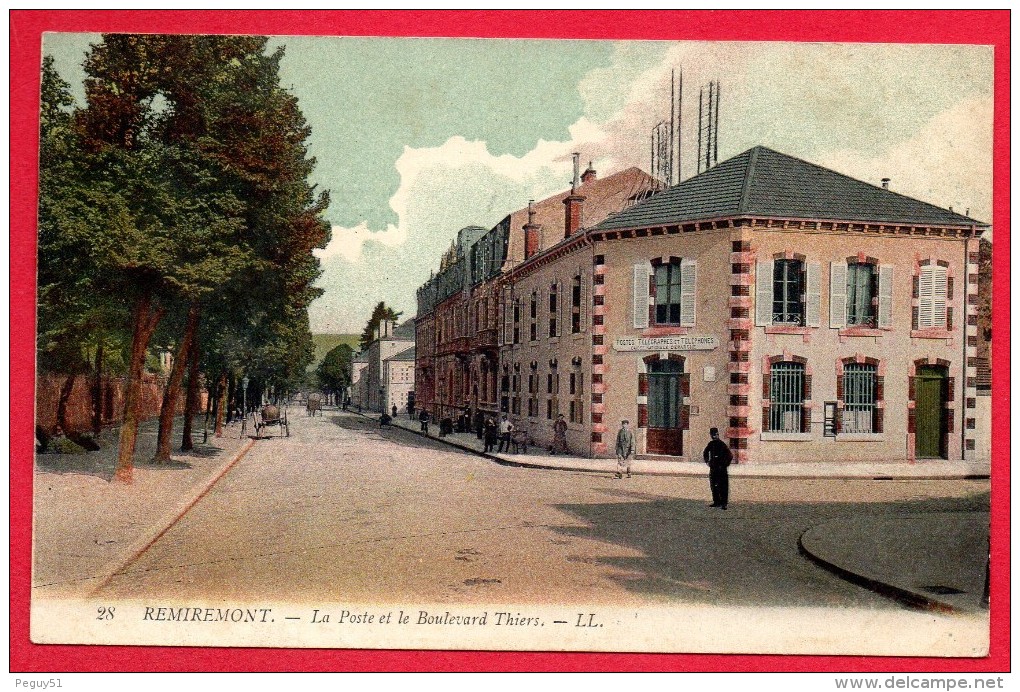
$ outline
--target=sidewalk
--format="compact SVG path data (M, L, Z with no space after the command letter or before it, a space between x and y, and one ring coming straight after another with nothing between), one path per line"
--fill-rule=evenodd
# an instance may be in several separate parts
M748 463L731 465L729 475L752 478L828 478L893 480L900 479L988 479L990 474L990 465L988 461L976 462L925 460L914 463L898 462L853 463L835 460L824 463ZM435 432L439 426L430 422L430 438L485 457L504 465L527 467L539 469L581 471L605 474L615 474L617 466L616 459L602 459L550 454L540 447L528 447L528 453L484 453L484 443L473 433L456 433L441 437ZM708 470L704 463L645 459L638 459L632 462L631 473L639 475L685 476L707 476ZM405 414L394 419L392 425L420 435L420 423L407 418ZM356 414L379 420L377 413Z
M989 516L987 512L959 513L937 513L837 520L813 527L801 536L799 544L803 553L826 569L851 582L878 592L914 607L945 612L977 611L988 606L981 600L984 594L988 554Z
M112 574L165 531L210 488L212 484L252 446L252 439L239 439L240 424L227 425L222 438L209 437L208 444L202 444L202 429L195 430L196 448L190 452L175 451L170 464L158 465L149 462L155 452L158 421L150 420L140 426L135 456L134 482L129 485L112 482L116 463L119 428L104 430L100 438L101 450L82 455L40 454L35 455L33 590L35 596L82 596L99 587ZM179 447L182 418L174 426L175 445ZM202 426L203 417L195 416L195 426Z

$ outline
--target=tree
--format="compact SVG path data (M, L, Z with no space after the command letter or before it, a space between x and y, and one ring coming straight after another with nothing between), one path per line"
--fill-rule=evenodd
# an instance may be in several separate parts
M376 338L376 331L383 321L392 322L396 322L402 314L402 312L397 312L381 301L374 308L370 318L360 337L359 346L362 351L366 350L369 346Z
M55 337L96 321L88 314L94 307L120 319L130 353L116 478L130 481L137 428L140 386L148 349L162 323L161 342L174 348L175 356L162 408L157 460L169 459L171 429L185 369L189 369L188 413L194 412L199 369L224 397L229 384L250 370L259 387L283 391L304 372L313 355L306 306L322 292L312 286L320 271L312 250L329 242L329 226L322 217L330 199L307 182L315 162L304 143L310 133L293 96L279 86L279 65L284 50L267 51L265 37L224 36L105 35L86 57L86 107L70 116L66 85L45 74L44 122L48 132L70 131L72 146L58 147L64 140L50 135L53 164L41 206L40 285L56 297L45 301L55 314L45 321ZM89 304L67 310L67 297L89 296ZM42 252L44 229L49 243ZM71 372L71 364L54 363Z
M340 344L326 354L316 370L316 374L319 386L323 390L339 397L343 396L352 381L352 372L353 350L348 344Z

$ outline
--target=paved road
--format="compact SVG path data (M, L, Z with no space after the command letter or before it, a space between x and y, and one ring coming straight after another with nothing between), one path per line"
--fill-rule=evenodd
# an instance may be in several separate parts
M988 511L988 484L983 481L915 481L743 479L733 484L729 511L710 508L707 478L641 477L620 481L596 474L505 467L397 429L381 429L361 417L327 412L325 417L294 416L290 439L262 440L199 504L104 589L109 596L378 602L385 601L480 603L688 604L900 608L895 603L830 575L798 554L797 539L807 528L844 517L939 511Z

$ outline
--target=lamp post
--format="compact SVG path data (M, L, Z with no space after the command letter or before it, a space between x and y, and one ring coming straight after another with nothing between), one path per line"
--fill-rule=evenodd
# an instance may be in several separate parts
M242 387L243 403L244 415L246 416L248 412L246 402L246 393L248 386L249 382L249 378L246 376L244 376L241 381Z

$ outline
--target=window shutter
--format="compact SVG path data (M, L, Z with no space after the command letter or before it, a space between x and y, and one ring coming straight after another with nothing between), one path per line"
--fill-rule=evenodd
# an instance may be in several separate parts
M927 265L921 267L918 285L918 329L926 329L933 326L933 271L934 267Z
M681 292L680 325L691 327L695 326L696 316L696 296L697 274L697 261L684 259L681 263Z
M879 294L878 327L891 327L892 321L893 281L893 271L894 267L891 265L881 265L879 269Z
M843 328L846 324L846 296L847 266L845 262L831 262L830 267L830 328Z
M501 302L501 308L500 313L502 320L500 332L500 345L506 345L509 341L509 326L512 319L512 307L509 298L509 287L504 286L502 291Z
M756 271L755 322L757 326L766 326L772 324L773 304L773 275L774 265L772 260L757 262Z
M818 327L820 323L820 279L821 269L819 263L808 263L806 270L806 326L811 327Z
M579 310L580 316L579 320L580 324L580 331L585 332L587 328L589 309L589 301L590 299L587 276L584 274L580 274L580 305Z
M649 263L638 263L633 265L633 328L643 329L648 327L649 283ZM586 301L582 295L582 310L586 309ZM582 329L585 321L582 315Z
M937 266L932 268L932 309L931 326L938 327L946 327L947 323L947 301L948 287L947 268Z
M556 286L557 302L556 328L555 333L557 337L561 336L563 332L563 327L566 315L568 314L564 307L568 302L565 298L564 287L562 282L557 282Z

